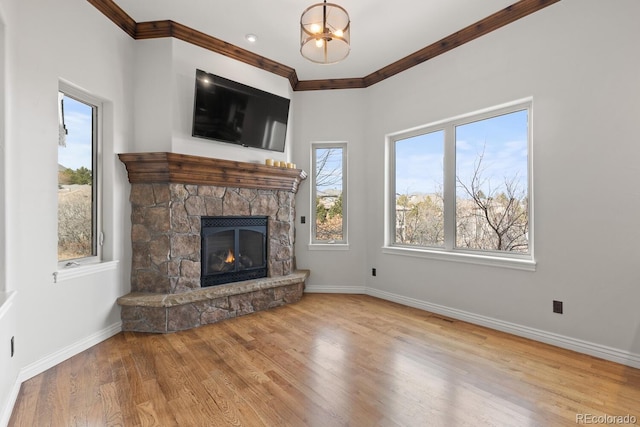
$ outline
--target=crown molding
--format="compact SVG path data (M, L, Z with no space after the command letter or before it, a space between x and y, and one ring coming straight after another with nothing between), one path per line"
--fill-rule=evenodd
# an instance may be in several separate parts
M296 71L292 68L211 36L171 20L165 20L163 21L153 21L137 23L136 30L134 38L137 40L172 37L248 64L288 79L294 89L298 82ZM99 0L102 1L112 1L110 0Z
M362 78L327 79L321 80L299 80L295 69L216 38L171 20L153 21L137 23L112 0L86 0L133 38L137 40L172 37L259 68L288 79L293 91L301 91L366 88L456 48L562 0L521 0L422 49L376 71Z
M507 25L562 0L522 0L503 9L436 42L387 66L364 77L365 87L370 86L436 57Z
M134 19L130 17L127 13L111 0L86 0L91 4L130 36L135 39L136 37L136 23Z

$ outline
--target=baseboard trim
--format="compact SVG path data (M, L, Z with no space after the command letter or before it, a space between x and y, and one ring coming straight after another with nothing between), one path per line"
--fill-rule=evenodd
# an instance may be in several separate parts
M117 322L85 338L55 352L21 369L17 380L21 383L39 374L97 344L115 335L121 331L122 327L122 322Z
M70 358L95 345L115 335L120 332L122 326L121 322L117 322L77 342L55 352L21 369L11 391L10 392L5 406L0 414L0 426L7 426L9 421L19 394L20 389L23 382Z
M520 325L452 308L371 288L366 288L366 294L372 296L442 315L526 338L585 354L640 369L640 355L618 349L541 330Z
M356 294L366 294L366 287L362 286L311 286L305 285L304 293L321 293Z
M6 427L8 424L20 390L22 382L17 378L8 396L7 401L0 416L0 426Z

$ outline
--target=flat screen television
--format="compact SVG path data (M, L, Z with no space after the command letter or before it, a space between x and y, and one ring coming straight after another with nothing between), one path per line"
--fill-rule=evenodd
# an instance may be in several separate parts
M290 100L201 70L196 70L192 136L209 139L251 147L283 152L285 143Z

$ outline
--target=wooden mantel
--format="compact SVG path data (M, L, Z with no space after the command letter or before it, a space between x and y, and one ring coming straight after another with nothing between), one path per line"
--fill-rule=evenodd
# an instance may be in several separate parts
M118 155L120 159L126 166L130 183L173 183L261 189L283 190L297 192L299 183L307 177L306 173L300 169L282 168L251 163L226 160L165 152L148 152L144 153L122 153Z

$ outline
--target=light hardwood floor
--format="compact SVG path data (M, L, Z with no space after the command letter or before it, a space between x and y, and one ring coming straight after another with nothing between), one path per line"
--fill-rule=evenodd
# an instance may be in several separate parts
M121 333L23 383L9 426L373 426L575 426L579 414L635 417L640 424L640 370L583 355L366 296L307 294L298 303L174 334Z

